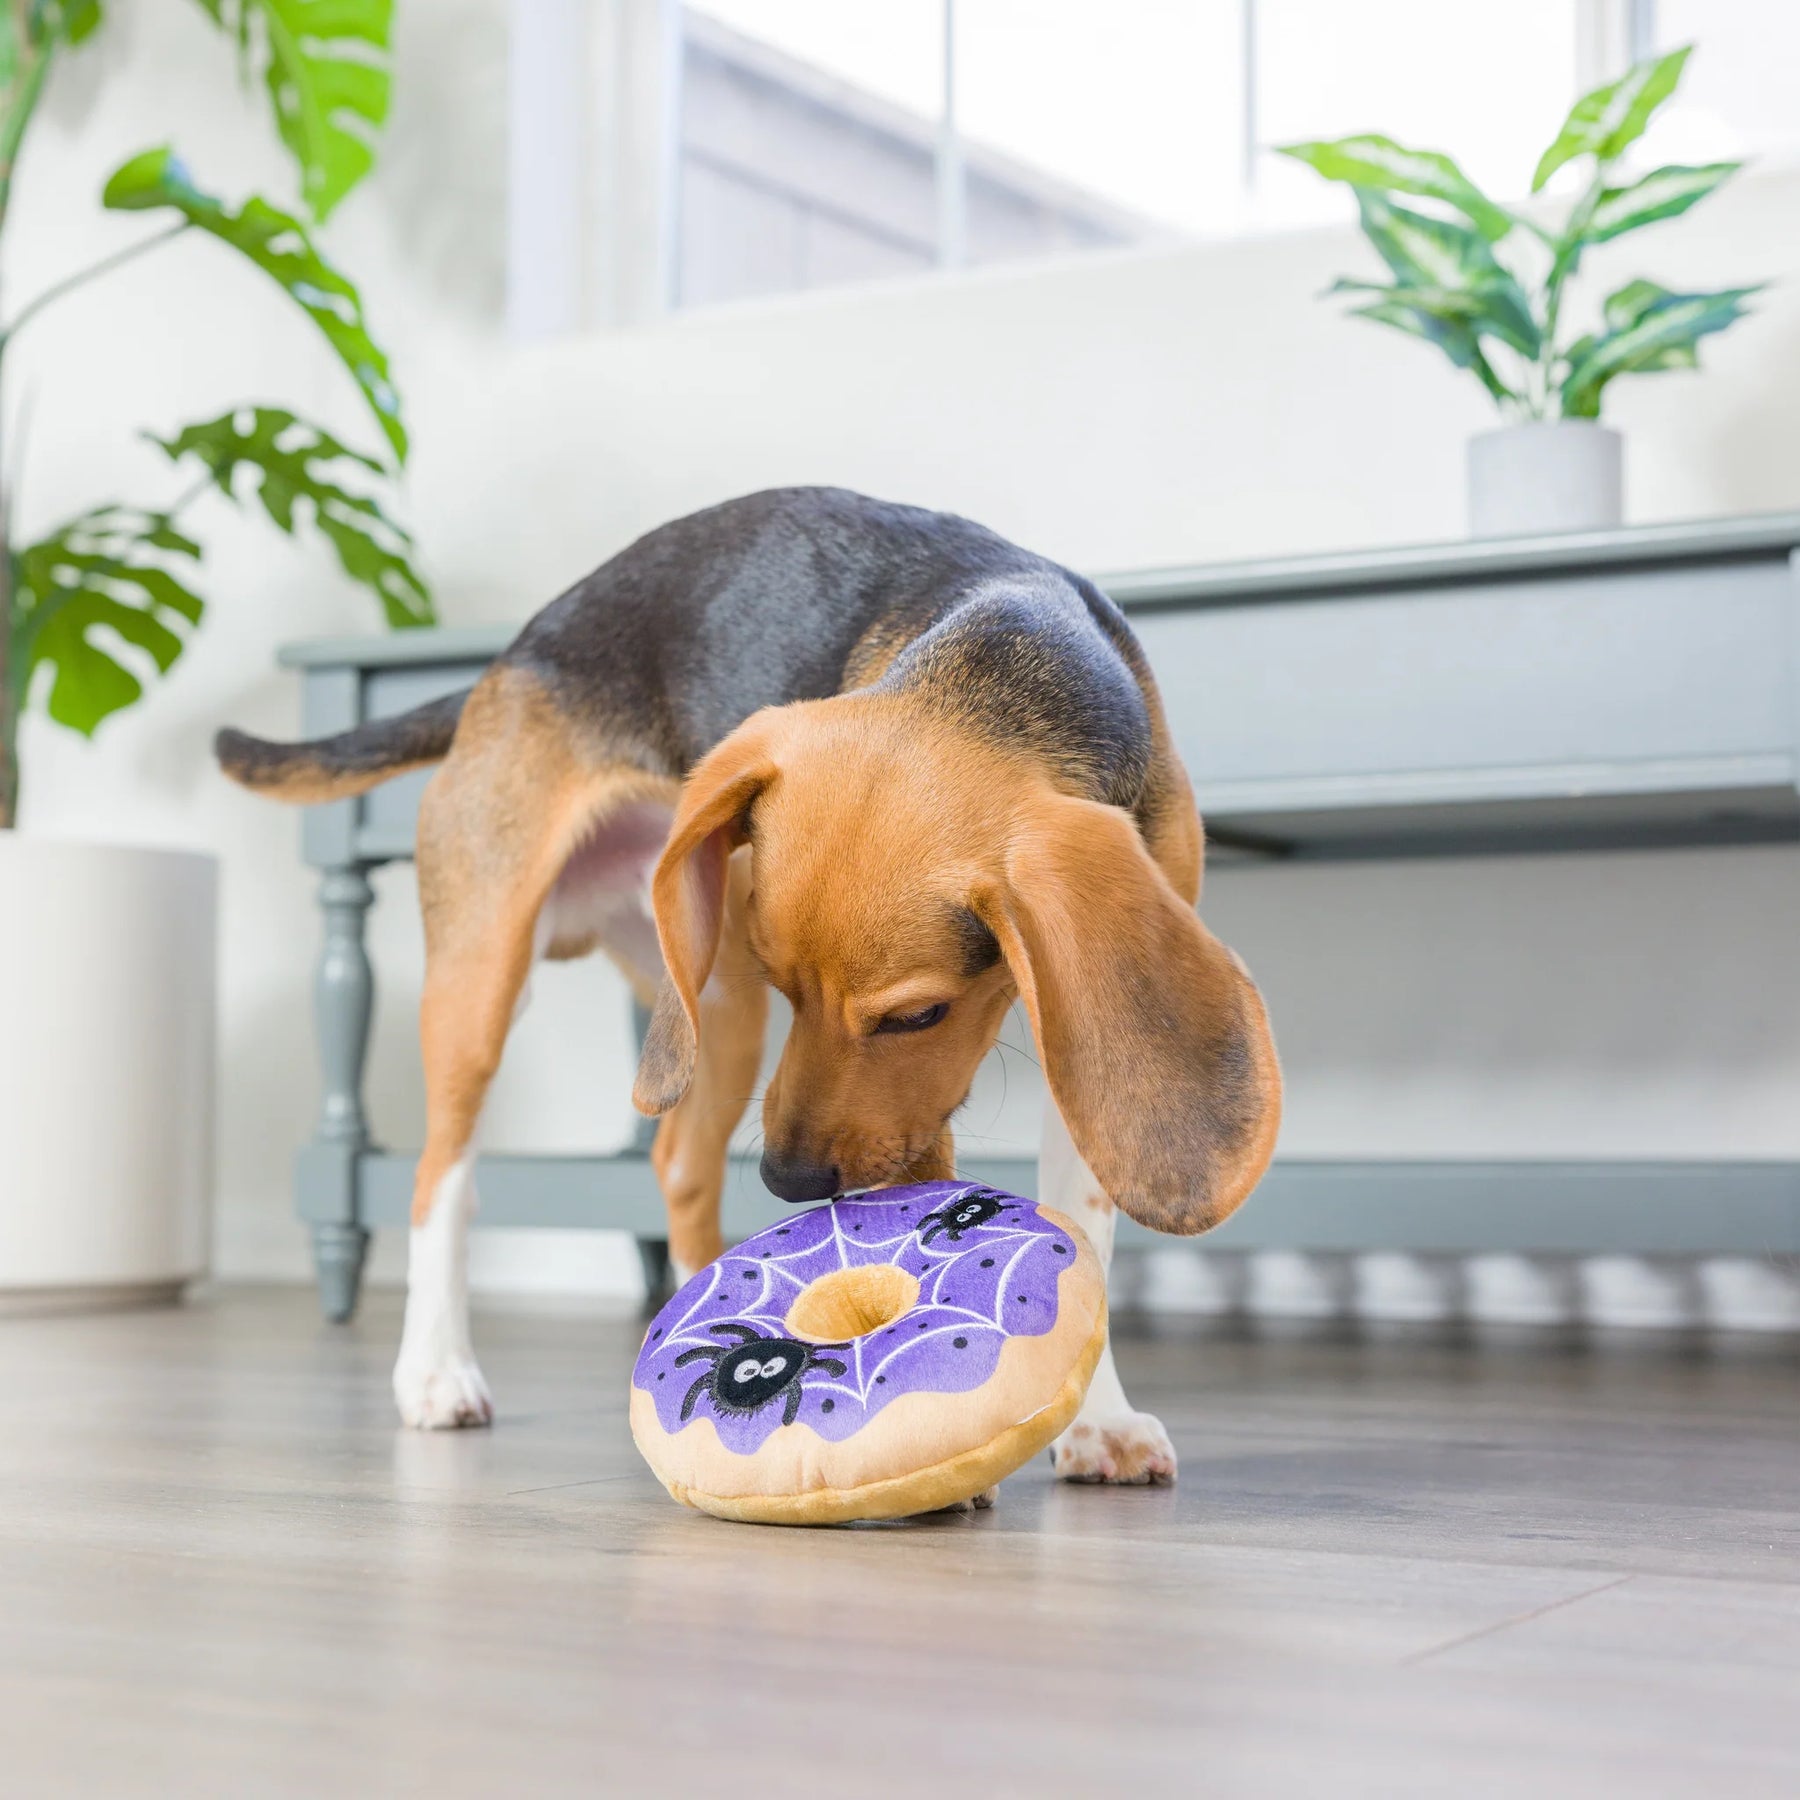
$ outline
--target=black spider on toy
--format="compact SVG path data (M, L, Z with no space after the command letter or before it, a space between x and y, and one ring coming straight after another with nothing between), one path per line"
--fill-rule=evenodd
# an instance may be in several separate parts
M765 1336L740 1321L710 1325L709 1331L735 1341L687 1350L675 1359L676 1368L703 1359L710 1365L688 1390L680 1410L680 1421L687 1422L702 1391L708 1392L716 1410L723 1414L751 1414L786 1392L783 1425L793 1424L802 1401L801 1376L817 1368L833 1376L844 1376L848 1366L840 1359L820 1354L820 1349L845 1349L842 1344L815 1346L787 1337Z
M964 1234L992 1220L1004 1209L1005 1197L987 1189L972 1189L953 1202L920 1220L919 1243L927 1246L940 1235L951 1243L959 1243Z

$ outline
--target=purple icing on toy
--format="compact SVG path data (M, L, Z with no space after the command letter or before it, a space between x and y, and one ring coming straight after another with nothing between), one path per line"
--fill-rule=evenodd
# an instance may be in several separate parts
M794 1215L729 1251L687 1283L654 1319L634 1369L634 1385L653 1396L662 1430L672 1434L699 1417L712 1418L724 1446L739 1454L753 1454L775 1429L799 1420L832 1442L851 1437L891 1400L909 1392L965 1392L991 1379L1006 1338L1044 1334L1057 1320L1059 1275L1076 1260L1074 1243L1025 1199L971 1183L939 1181L838 1200ZM784 1319L807 1284L836 1270L872 1263L894 1264L919 1280L918 1303L897 1321L842 1344L807 1344L789 1337Z

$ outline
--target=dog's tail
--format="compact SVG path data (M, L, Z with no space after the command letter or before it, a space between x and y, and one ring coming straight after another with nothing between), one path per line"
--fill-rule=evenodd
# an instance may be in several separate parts
M375 720L337 735L295 744L276 743L228 728L217 733L213 749L226 775L248 789L297 804L313 804L359 795L398 774L441 760L449 750L469 691L431 701L402 715Z

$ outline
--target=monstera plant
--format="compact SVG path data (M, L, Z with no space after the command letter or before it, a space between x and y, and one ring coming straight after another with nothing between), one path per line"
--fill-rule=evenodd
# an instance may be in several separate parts
M234 44L242 77L263 89L277 134L297 167L298 207L220 195L167 144L133 154L106 181L99 203L126 225L150 227L95 263L53 283L0 322L0 376L21 333L68 293L182 237L207 239L219 252L217 280L261 284L313 324L360 393L374 428L369 448L355 448L276 403L246 403L214 419L168 424L146 434L173 466L165 493L91 507L29 543L14 542L8 495L17 486L16 449L0 441L0 583L0 828L13 824L19 795L19 722L27 707L41 706L53 722L84 734L142 697L146 680L171 668L206 614L198 574L203 561L201 504L208 495L255 504L282 533L320 532L350 578L366 587L396 628L431 622L431 597L414 565L411 538L392 516L383 492L405 461L408 443L386 356L371 335L356 287L322 254L313 232L369 171L389 106L392 0L191 0ZM3 235L17 160L52 69L105 26L103 0L0 0L0 231Z
M1478 380L1509 422L1598 421L1608 384L1621 376L1697 368L1699 339L1737 321L1756 286L1677 291L1642 277L1618 285L1575 327L1568 320L1569 289L1589 250L1654 223L1679 216L1716 189L1741 166L1735 162L1664 166L1626 177L1620 160L1642 135L1654 112L1674 93L1693 46L1645 60L1577 100L1532 176L1534 196L1566 165L1580 165L1585 180L1559 220L1497 203L1478 188L1448 154L1405 147L1377 134L1284 145L1281 152L1354 189L1363 232L1390 274L1387 281L1343 278L1329 291L1355 296L1352 314L1426 340ZM1547 472L1565 487L1581 470L1565 462ZM1600 442L1590 434L1563 434L1564 444Z

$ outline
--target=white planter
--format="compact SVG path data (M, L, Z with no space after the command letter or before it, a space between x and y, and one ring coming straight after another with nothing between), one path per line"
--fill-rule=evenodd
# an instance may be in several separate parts
M43 841L0 831L0 1310L171 1299L207 1266L212 1192L217 865L203 854Z
M1553 420L1517 424L1474 436L1467 447L1469 534L1477 538L1606 529L1623 523L1622 438L1612 430L1589 420Z

